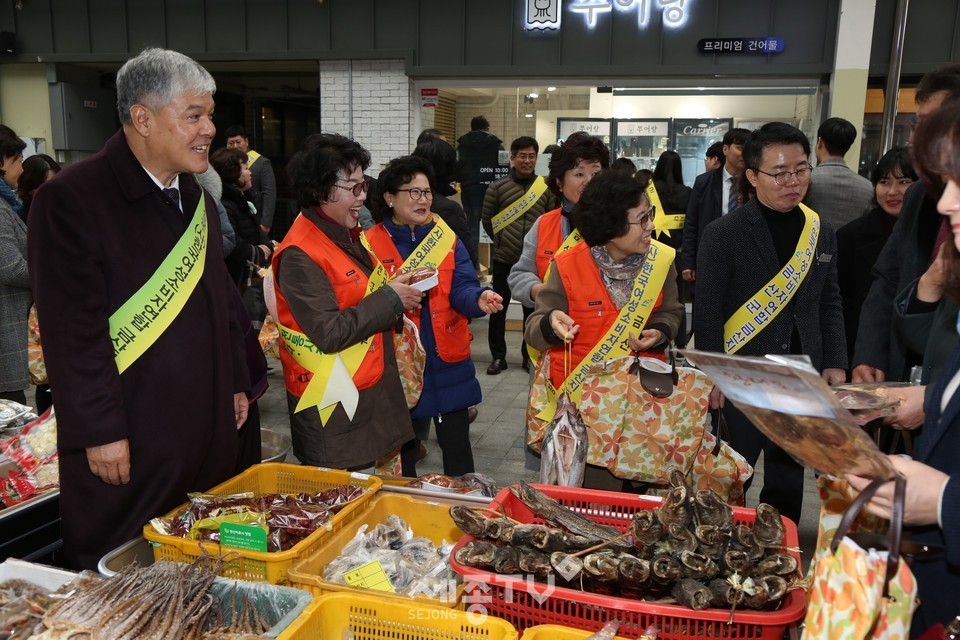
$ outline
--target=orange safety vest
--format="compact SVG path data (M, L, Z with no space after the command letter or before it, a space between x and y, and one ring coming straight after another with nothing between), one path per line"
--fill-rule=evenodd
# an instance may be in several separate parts
M571 345L570 367L576 367L606 335L618 317L620 311L613 302L601 278L599 269L585 241L575 245L555 258L554 272L558 273L564 285L568 302L568 315L581 327ZM558 389L569 373L565 369L563 344L551 348L550 373L551 383ZM651 316L658 310L662 303L663 294L661 290L657 297ZM665 360L664 353L641 352L641 355Z
M368 282L368 278L355 261L302 213L297 218L274 254L272 262L274 269L280 256L287 248L295 246L304 251L316 264L322 268L330 281L340 310L355 306L364 298ZM384 369L382 332L374 336L369 349L357 371L352 378L357 389L362 390L372 387L381 379ZM283 346L279 349L286 390L300 398L312 378L313 373L299 366ZM287 302L279 286L275 286L278 317L279 323L298 332L305 333L291 313Z
M535 259L538 277L543 282L550 264L555 257L556 252L562 245L565 239L562 233L562 223L563 217L561 207L541 215L538 225L538 234Z
M471 338L466 317L455 310L450 304L450 296L456 264L455 260L456 243L438 267L439 284L428 291L431 320L438 356L444 361L450 363L463 361L471 357L470 344ZM380 261L391 275L397 271L404 261L396 247L388 230L380 223L364 233ZM404 314L420 328L421 318L420 312L408 312Z

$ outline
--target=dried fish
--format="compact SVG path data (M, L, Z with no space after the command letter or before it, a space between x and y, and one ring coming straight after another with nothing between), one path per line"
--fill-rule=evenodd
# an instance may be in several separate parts
M758 574L763 575L770 575L789 576L799 570L799 564L796 558L790 554L782 553L776 553L768 556L758 563L756 569Z
M548 523L561 527L576 535L595 539L597 543L610 541L609 548L630 553L634 550L631 544L625 540L613 540L620 537L622 533L613 527L601 525L562 506L557 501L526 483L522 482L511 487L511 491L537 516Z
M494 540L510 541L510 532L516 524L505 518L489 518L485 524L483 537Z
M469 542L455 552L455 558L457 562L463 565L478 568L483 568L492 566L498 546L486 541L475 540Z
M694 497L694 511L696 525L711 525L728 530L733 527L733 509L715 492L711 490L699 490Z
M596 546L600 542L595 538L575 535L556 528L544 527L534 533L531 540L532 546L544 552L563 551L579 551Z
M533 546L533 539L535 535L545 535L545 532L548 528L543 525L537 524L521 524L514 526L508 530L509 536L505 539L501 538L503 541L515 546L522 545L529 546Z
M745 595L738 575L737 580L733 581L728 579L716 578L710 581L708 587L712 595L711 604L715 607L727 608L738 606L743 602Z
M619 576L618 571L619 560L612 552L599 552L586 554L583 559L583 570L589 576L604 582L612 582L617 580Z
M752 572L753 564L745 552L738 550L729 550L723 554L721 562L721 572L726 576L733 574L746 575Z
M716 558L721 558L724 554L727 548L730 538L729 530L725 531L716 525L698 525L695 529L693 533L699 544L700 551L706 555Z
M663 527L653 511L644 509L635 513L631 525L630 532L638 546L644 548L654 544L661 539Z
M587 428L577 408L567 393L563 392L557 399L555 417L544 429L542 436L541 483L546 484L573 487L582 486L587 457L588 441Z
M753 594L749 594L745 597L744 604L747 608L756 609L763 609L770 605L779 601L787 593L787 582L782 577L774 575L766 575L753 578L755 587Z
M712 591L700 582L696 580L688 578L684 578L676 582L672 589L671 593L678 603L696 610L701 610L709 607L713 596Z
M707 581L717 576L720 571L719 567L714 560L702 554L689 551L684 551L680 553L679 558L682 573L689 578L693 578L704 581Z
M549 555L529 548L518 549L519 555L519 566L522 572L533 575L538 578L545 578L553 572Z
M760 545L766 547L782 546L785 534L785 530L781 516L778 510L774 507L765 503L761 503L757 506L756 513L756 519L753 525L753 530L754 536Z
M485 528L487 518L474 509L459 505L449 507L449 514L458 528L466 534L476 537L483 537L483 533Z
M667 540L670 546L671 552L679 557L682 552L693 552L698 548L699 544L697 539L692 531L686 527L676 524L671 524L667 526Z
M635 588L647 582L650 576L650 561L627 554L621 554L617 570L622 583L626 586Z
M671 584L680 578L682 574L681 566L678 560L672 556L662 554L654 557L650 565L651 575L655 581L662 583Z
M582 573L584 569L583 560L579 557L563 552L555 552L550 555L550 563L558 575L568 582L572 582L578 578Z
M657 512L658 519L665 526L675 524L686 527L690 524L692 517L692 511L690 505L690 496L689 489L685 486L674 486L667 493L662 503Z
M751 562L758 562L765 554L763 547L759 544L755 536L754 530L749 525L741 524L734 527L730 548L734 550L743 551Z
M493 558L492 567L495 572L502 574L512 574L519 573L520 568L519 561L519 554L516 549L505 545L497 545L495 553Z

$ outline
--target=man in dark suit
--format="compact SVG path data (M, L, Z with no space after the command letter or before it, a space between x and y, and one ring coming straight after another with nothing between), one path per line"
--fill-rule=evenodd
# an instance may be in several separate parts
M233 475L238 443L237 429L247 419L249 379L240 327L232 308L231 285L225 269L217 207L191 174L205 172L212 137L215 81L203 67L178 52L148 48L124 64L117 75L118 109L122 127L97 155L68 168L38 191L31 209L28 232L28 265L37 307L44 326L43 349L51 386L57 389L58 442L61 486L60 505L65 556L74 569L95 569L102 555L139 534L146 522L183 502L189 492L207 490Z
M248 167L253 179L250 198L257 209L257 218L264 232L269 234L273 225L277 196L277 192L275 176L269 159L250 148L249 138L245 129L239 126L232 126L226 129L226 147L231 148L236 148L248 155Z
M830 385L844 382L847 359L841 299L837 283L836 236L828 225L820 225L816 214L799 206L810 180L809 141L803 133L789 124L770 122L751 134L743 147L744 175L757 194L734 212L711 223L705 231L698 256L694 321L697 349L753 356L772 354L805 354ZM764 484L760 498L796 522L800 520L803 492L803 468L771 441L731 404L725 404L717 388L711 396L713 408L721 407L731 431L731 445L753 465L764 451ZM735 340L742 323L730 321L741 308L749 309L753 330L741 332L751 337L746 342ZM771 283L789 294L762 304L762 313L755 311L754 301L758 301ZM804 264L793 256L809 247L814 247L813 258ZM793 274L781 275L786 266L793 265Z
M704 230L709 223L735 209L737 205L737 179L743 170L742 148L750 132L745 129L736 128L728 130L723 139L724 166L697 176L689 201L683 230L681 250L679 258L681 273L684 280L692 283L696 278L697 252Z

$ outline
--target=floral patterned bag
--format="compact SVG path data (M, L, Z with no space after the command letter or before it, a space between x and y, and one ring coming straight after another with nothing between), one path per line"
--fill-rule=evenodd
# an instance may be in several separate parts
M829 547L816 558L802 639L833 640L855 640L868 639L905 640L909 637L912 618L917 602L918 585L906 562L900 562L900 549L905 481L900 475L895 481L895 496L887 551L866 550L846 535L862 508L884 481L875 481L860 494L846 512Z
M589 442L587 463L605 467L616 477L662 486L664 492L668 487L668 472L671 467L678 467L684 471L691 485L698 489L713 489L731 504L744 504L744 483L752 476L753 470L743 457L710 432L709 395L713 385L707 376L695 368L678 368L679 381L669 398L656 398L643 388L638 375L629 372L634 357L622 357L593 368L584 382L579 411L588 428ZM546 423L536 417L546 406L550 353L545 353L539 360L531 390L527 413L528 442L539 451L539 441ZM657 493L657 486L647 493Z
M820 501L820 512L817 541L812 557L816 558L828 549L837 532L843 517L858 496L857 492L845 479L824 475L818 475L816 480ZM870 513L862 512L850 522L848 532L853 533L860 531L875 533L882 533L886 528L886 521ZM815 564L811 562L808 577L812 580Z
M426 355L420 339L417 327L411 320L403 315L403 328L402 333L394 333L393 340L398 369L408 408L412 409L419 401L423 386L423 379L426 360Z
M48 383L47 373L43 357L36 304L33 304L29 310L28 319L28 367L30 382L34 385L43 385Z

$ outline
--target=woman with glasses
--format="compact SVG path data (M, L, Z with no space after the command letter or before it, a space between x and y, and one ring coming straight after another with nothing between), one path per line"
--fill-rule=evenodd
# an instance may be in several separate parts
M548 352L549 383L555 391L563 389L568 378L603 342L626 343L630 351L663 360L665 348L675 336L685 311L678 299L675 267L672 263L673 250L652 240L655 212L646 195L645 186L633 178L607 170L592 178L583 190L571 214L571 221L583 239L557 256L542 288L537 295L535 308L525 325L525 339L533 348ZM591 465L586 468L583 486L620 491L624 483L605 468ZM627 326L619 322L625 311L637 307L650 308Z
M370 154L356 142L336 134L310 135L286 167L292 188L302 209L272 258L280 334L284 346L280 351L290 415L294 453L303 464L355 470L373 470L376 461L397 450L414 437L393 347L393 331L405 311L419 310L422 293L409 285L409 274L390 279L358 226L359 212L368 194L362 171L370 164Z
M829 384L844 383L847 355L842 306L837 281L837 240L830 226L820 224L817 214L801 203L810 183L809 140L799 129L784 123L774 121L751 133L743 146L744 174L753 195L742 206L707 226L698 250L694 313L694 329L697 349L748 356L775 354L806 355ZM731 432L731 445L753 466L764 451L764 485L759 500L774 505L788 518L799 522L803 491L803 468L762 434L747 418L730 404L724 406L723 396L715 388L710 400L713 408L722 407Z
M431 186L433 171L425 159L414 156L405 156L391 161L378 177L378 204L373 208L383 219L367 233L375 252L392 277L402 277L405 272L426 268L437 271L437 282L428 290L420 308L407 311L407 315L418 327L426 355L422 392L418 404L411 411L414 429L419 439L426 439L432 419L442 453L444 474L456 476L474 472L474 465L469 435L468 408L481 402L481 391L471 356L467 318L475 318L502 310L502 297L489 288L481 287L466 247L446 222L432 211L433 194ZM403 476L416 477L415 460L419 442L412 440L401 450Z

